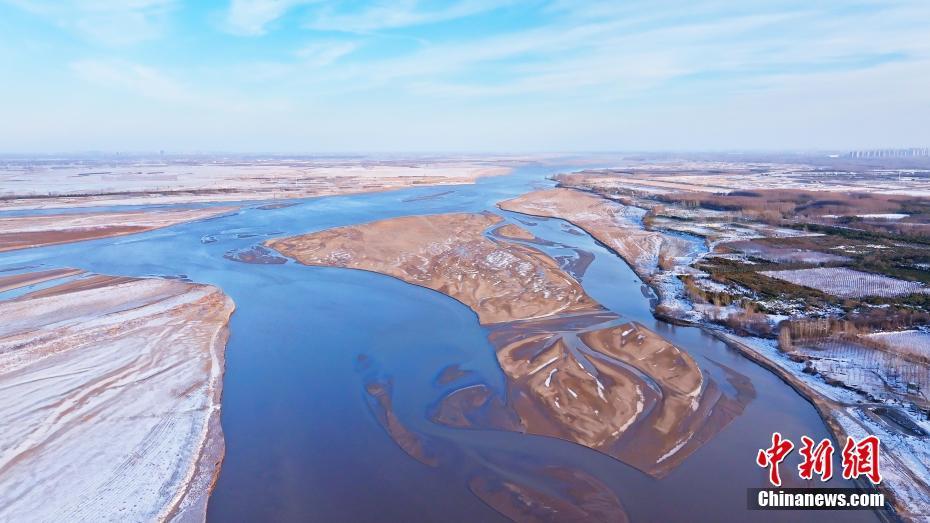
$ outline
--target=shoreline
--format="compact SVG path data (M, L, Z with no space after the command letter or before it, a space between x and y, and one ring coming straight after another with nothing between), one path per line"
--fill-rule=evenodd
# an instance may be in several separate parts
M533 214L523 211L508 209L499 202L497 206L502 210L534 218L557 219L570 224L582 230L599 245L626 264L654 294L656 299L650 301L650 312L655 319L677 326L698 328L703 332L712 336L738 352L744 357L776 376L794 390L799 396L812 405L820 418L835 441L843 441L848 435L834 414L835 406L832 401L814 390L790 372L783 369L747 344L737 339L737 335L716 329L702 321L697 321L677 316L662 310L663 297L659 283L652 280L654 275L646 276L632 263L616 250L599 239L586 228L568 218ZM892 489L885 482L875 487L887 497L888 509L875 511L883 521L890 522L907 521L901 516L900 502ZM591 190L570 188L602 198L604 197ZM859 479L854 482L858 487L867 487ZM681 298L688 302L687 298Z
M210 415L205 423L198 456L186 481L185 486L172 501L163 519L171 522L205 521L210 500L221 473L226 451L225 436L222 425L222 397L226 368L226 351L230 334L230 321L236 309L236 303L224 293L228 312L224 324L217 332L211 345L211 354L216 372L211 378L213 382L213 402Z
M652 290L654 296L650 300L652 310L661 305L675 311L676 305L685 301L666 292L661 283L663 277L674 274L672 270L663 268L661 264L662 257L676 252L666 241L679 239L660 230L647 229L640 223L631 222L627 224L617 226L616 230L628 237L632 234L641 235L640 241L645 241L659 237L661 242L651 251L643 251L638 254L634 251L623 253L618 246L611 245L607 240L611 233L606 229L598 229L590 224L586 225L570 216L578 213L563 208L563 213L553 209L539 209L534 213L530 207L540 206L538 202L519 202L517 201L548 192L559 191L566 193L575 193L600 200L609 204L646 211L645 208L625 204L611 199L587 189L564 186L555 178L549 178L557 182L556 188L532 191L511 199L497 202L496 207L500 210L534 218L557 219L569 224L585 232L594 242L622 260L644 284ZM655 262L653 266L644 265L641 259L643 255L655 254ZM666 313L660 313L669 318L675 318L673 323L693 321L683 317L674 317ZM672 249L670 253L666 248ZM676 267L680 266L676 261Z
M650 308L654 318L676 326L697 328L735 350L741 355L771 373L795 391L799 396L812 405L836 443L846 440L848 435L831 411L835 409L830 399L824 397L790 372L782 368L744 342L739 340L740 336L710 326L705 323L673 316L658 310L654 304ZM898 523L906 521L899 513L897 495L884 483L871 487L878 490L886 496L889 509L874 511L885 523ZM647 286L658 296L658 290L652 282L644 280ZM868 485L857 479L854 483L860 488L868 488Z
M192 209L145 210L42 214L8 217L0 217L0 227L4 228L0 235L0 253L21 250L139 234L191 222L212 219L238 212L239 207L223 206Z
M812 405L837 443L844 440L848 435L831 411L834 407L831 400L824 397L788 371L778 366L765 356L757 351L749 345L723 332L700 325L701 331L711 335L753 362L767 370L777 377L791 388ZM889 509L874 511L886 522L897 522L906 521L900 514L896 506L898 502L895 494L883 481L880 485L870 487L877 489L886 496ZM858 488L869 488L869 486L860 480L854 480Z
M830 399L824 397L790 372L782 368L741 340L738 335L714 328L704 323L673 316L658 310L654 302L650 308L655 319L677 326L696 328L720 341L754 363L771 373L795 391L799 396L812 405L836 443L842 441L849 436L832 412L834 408ZM894 492L883 483L873 487L886 496L889 508L874 511L883 522L890 523L897 523L908 521L902 517L897 506L899 502ZM658 288L650 281L643 281L658 297ZM635 274L635 269L618 254L608 247L604 246L628 265ZM857 479L854 483L860 488L868 488L868 485Z

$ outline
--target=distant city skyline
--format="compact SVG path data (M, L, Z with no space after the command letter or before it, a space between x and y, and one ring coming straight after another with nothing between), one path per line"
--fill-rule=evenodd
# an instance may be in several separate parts
M601 2L460 0L448 2L337 2L290 0L236 0L219 2L67 0L0 0L0 58L4 79L0 84L0 153L38 153L74 151L377 152L485 151L494 152L801 150L865 151L918 148L930 146L930 1L908 0L723 2L718 0Z

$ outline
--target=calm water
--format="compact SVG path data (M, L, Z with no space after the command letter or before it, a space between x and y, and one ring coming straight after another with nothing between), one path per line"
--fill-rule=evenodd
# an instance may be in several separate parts
M283 209L261 210L252 202L234 215L126 237L0 254L0 268L33 265L70 266L107 274L180 276L219 286L237 302L226 358L222 421L228 452L207 514L212 521L310 520L329 521L496 521L505 519L468 491L467 480L476 471L493 470L502 476L532 484L540 467L557 466L583 471L609 486L634 521L756 520L779 521L861 521L878 519L871 512L746 512L746 487L766 485L766 473L754 464L755 453L778 431L797 442L801 435L824 438L828 432L812 407L780 380L698 329L678 327L653 319L640 279L619 259L564 222L526 217L496 210L495 202L553 184L544 178L557 168L525 167L514 176L486 179L473 186L414 189L380 194L313 199ZM455 429L430 423L427 413L452 386L436 385L436 376L451 363L472 371L465 382L483 383L503 394L504 378L482 328L471 310L443 295L384 276L358 271L286 265L251 265L224 259L226 251L248 247L267 238L410 214L492 210L555 244L543 249L555 256L573 256L577 248L595 255L582 280L588 293L614 312L641 322L690 352L719 385L727 387L725 368L749 377L757 395L742 414L668 476L659 481L598 452L559 440L497 431ZM388 435L373 415L363 385L370 380L392 381L394 411L400 420L442 452L443 464L431 468L408 456ZM783 463L783 476L795 476L796 460ZM849 486L835 479L829 486Z

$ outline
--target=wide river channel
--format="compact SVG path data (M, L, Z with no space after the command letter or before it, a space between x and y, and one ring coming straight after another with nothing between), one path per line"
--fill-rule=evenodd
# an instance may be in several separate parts
M545 465L582 471L611 488L632 521L875 521L873 512L747 512L746 488L767 486L766 472L755 464L755 455L776 430L797 443L803 434L818 440L829 434L812 405L775 376L698 328L675 326L652 318L649 293L629 267L584 233L562 221L531 218L498 210L496 202L555 184L546 177L570 168L527 166L508 176L481 179L476 185L418 188L391 192L297 200L294 206L260 210L261 203L249 202L230 215L136 235L0 254L0 268L33 265L75 267L104 274L181 277L218 286L236 302L227 352L221 420L228 450L207 514L210 521L493 521L506 520L469 490L468 481L476 467L531 484L534 470ZM224 254L276 237L412 214L494 211L552 244L541 248L556 258L571 261L582 251L595 256L580 281L595 300L627 319L637 320L685 350L723 387L729 387L726 373L735 372L749 379L756 394L741 414L667 476L659 480L601 453L565 441L510 432L451 428L431 422L429 412L450 388L436 379L451 364L469 372L466 379L504 392L504 377L483 328L472 311L450 297L382 275L361 271L303 266L292 262L281 265L247 264L225 258ZM405 426L443 448L447 458L442 466L430 467L407 455L379 424L364 385L374 379L393 383L393 411ZM782 465L782 475L796 477L796 453ZM834 478L827 486L852 486Z

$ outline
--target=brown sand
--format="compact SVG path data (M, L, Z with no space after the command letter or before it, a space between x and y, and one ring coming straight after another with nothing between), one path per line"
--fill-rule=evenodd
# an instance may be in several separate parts
M730 381L738 393L736 398L723 395L715 382L704 375L689 355L639 324L620 324L612 313L594 313L584 315L562 316L493 327L490 340L498 350L498 359L508 379L509 397L526 431L573 441L604 452L657 477L667 474L739 414L754 396L751 384L737 374Z
M36 272L30 272L8 276L0 277L0 292L3 292L40 283L74 275L80 274L84 272L78 269L62 268Z
M688 355L640 325L618 325L618 318L586 295L578 282L559 268L554 260L536 249L486 235L501 222L500 217L487 213L404 217L269 241L265 244L304 264L354 268L382 273L447 294L470 307L491 330L490 341L496 347L498 360L509 382L508 404L480 384L450 392L433 413L433 420L459 427L492 427L560 438L603 451L657 476L668 472L740 412L747 399L725 398ZM526 237L530 233L510 224L509 236ZM402 433L401 447L409 447L409 438Z
M534 240L535 236L529 231L521 227L511 224L506 224L495 230L496 235L502 238L520 240Z
M658 271L661 259L681 256L691 248L686 241L654 231L646 231L625 214L623 205L586 192L570 189L558 188L529 193L498 204L501 209L530 215L562 219L571 222L617 253L643 278L648 278Z
M434 467L438 465L438 458L421 436L407 428L397 417L393 410L392 393L392 384L388 382L370 382L365 387L370 399L369 403L379 422L398 445L410 456L426 465Z
M595 478L580 471L553 467L538 471L531 471L531 477L554 482L562 488L545 491L534 485L501 479L492 474L476 475L469 480L469 489L487 504L513 521L528 522L574 522L581 523L590 521L624 523L629 520L620 502L608 488Z
M133 234L166 227L182 223L218 216L236 210L230 207L214 207L201 209L136 211L89 213L73 213L0 218L0 248L0 252L26 248L36 247Z
M429 418L434 422L458 428L483 427L490 427L519 432L523 430L523 424L519 416L485 385L480 383L455 390L443 399Z
M267 241L266 245L304 264L353 268L382 273L447 294L468 306L477 313L482 323L496 323L565 313L600 309L599 305L589 298L575 280L560 270L555 261L537 250L514 243L493 241L483 236L484 230L502 221L498 216L491 214L449 214L441 215L404 217L365 224L331 229L311 234Z
M468 376L472 374L472 371L462 369L458 364L453 364L444 368L437 377L435 381L437 385L445 385Z

